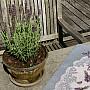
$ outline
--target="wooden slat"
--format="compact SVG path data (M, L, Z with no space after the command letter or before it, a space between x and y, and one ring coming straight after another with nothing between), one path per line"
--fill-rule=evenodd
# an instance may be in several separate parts
M51 47L52 51L56 50L55 49L52 45L53 44L48 45Z
M78 31L82 31L82 28L79 28L81 27L76 24L78 23L74 23L74 21L68 17L64 12L63 14L63 18L68 24L72 26L72 28L76 29ZM66 32L66 34L67 34L67 33Z
M78 42L79 43L84 43L88 41L87 39L83 37L80 33L75 30L67 23L66 23L62 18L58 20L59 24L63 26L67 32L75 38Z
M43 22L44 28L43 26L44 30L44 35L47 35L46 26L46 16L45 9L46 11L45 6L45 0L42 0L42 12L43 18Z
M50 30L49 32L50 28L51 27L48 27L50 19L49 21L49 11L48 13L49 9L48 6L48 2L49 1L45 0L45 6L46 18L46 25L47 35L50 34ZM47 21L48 21L48 22L47 23Z
M69 40L69 41L75 38L71 37L73 36L69 36L67 37L63 37L63 41L65 42ZM80 34L84 37L86 37L90 36L90 32L88 32Z
M88 0L83 0L83 2L84 2L90 6L90 1Z
M4 27L3 26L3 22L2 24L3 20L2 11L1 4L1 0L0 3L0 34L1 32ZM0 46L1 48L3 43L2 40L0 40ZM1 38L1 34L0 37Z
M22 0L17 1L15 0L15 2L16 12L17 20L20 20L20 16L19 9L19 1L20 1Z
M45 0L37 0L39 1L35 0L34 1L35 14L39 13L38 12L38 9L41 9L41 15L39 16L41 24L40 25L41 29L41 33L42 37L43 35L47 35L46 26L46 14L45 9L46 11L45 7L45 3L46 5ZM37 4L38 4L38 5L37 6Z
M44 47L47 49L48 53L49 51L46 46Z
M7 10L8 17L7 15L8 21L9 26L10 24L10 20L9 13L9 9L8 5L10 5L10 1L6 0L6 4Z
M30 5L29 0L27 0L27 9L30 9ZM37 1L38 0L36 0L36 1Z
M2 55L5 50L1 50L3 51L0 51L0 57Z
M90 32L86 32L81 34L85 37L89 35L90 35Z
M50 6L50 19L51 27L51 31L50 29L51 34L54 34L54 30L53 25L54 27L53 22L53 18L54 20L53 13L53 4L52 0L49 0Z
M57 51L58 48L54 42L53 45Z
M74 39L72 36L67 36L69 37L64 37L63 40L64 42L69 40ZM73 38L68 38L71 37L72 37Z
M65 13L69 18L73 20L73 22L75 22L79 27L80 25L80 28L84 29L88 29L89 27L90 26L85 23L80 19L76 16L75 17L75 13L74 15L70 10L65 7L67 6L63 6L63 13Z
M56 17L57 19L56 14L56 9L55 11L56 5L56 1L54 0L46 0L48 1L45 0L46 4L46 13L47 27L47 33L48 35L51 34L57 33L57 20Z
M25 13L25 0L22 0L23 4L23 13Z
M39 17L40 19L40 24L41 32L41 36L43 36L43 29L44 31L43 24L43 18L42 5L42 0L38 0L38 6L41 11L41 13Z
M55 39L59 38L58 37L58 34L50 34L52 35L47 35L41 36L40 40L41 42L44 41Z
M77 45L79 43L75 40L71 40L64 43L69 47L70 46Z
M14 4L14 0L11 0L11 5Z
M9 26L8 15L7 2L6 0L2 0L4 1L0 1L1 3L2 15L2 21L3 19L2 26L4 21L5 23L6 21L7 26L6 24L7 30L7 34L10 35L10 33L8 27ZM3 5L3 3L4 3L4 4Z
M88 32L88 35L90 35L90 32Z
M46 47L50 53L51 50L52 51L48 45Z
M57 0L57 9L58 19L61 18L62 18L62 11L61 0Z
M1 6L3 17L3 21L8 23L7 13L6 0L1 0Z
M82 6L82 7L86 9L90 12L90 5L89 5L84 2L86 0L82 1L84 0L73 0L78 3ZM89 0L89 2L90 2L90 1Z
M46 14L47 18L46 16L47 20L47 32L49 36L51 28L50 22L51 18L50 20L50 5L49 0L47 0L46 5Z
M37 0L34 0L35 6L35 14L38 15L38 4L37 6L38 2Z
M56 43L56 44L60 50L62 47L58 44L60 43Z
M1 26L3 26L2 22L3 22L2 10L1 5L1 0L0 3L0 33L3 27Z
M25 9L25 5L24 7L23 5L23 1L21 0L19 0L18 4L20 8L21 3L23 8L21 8L24 9L24 10L23 10L22 10L21 15L18 11L18 15L20 16L18 16L21 21L23 16L23 15Z
M12 21L11 16L12 15L8 14L9 25L12 26ZM12 7L11 2L11 0L7 0L7 4L11 6L10 7ZM8 9L9 10L9 6L7 7ZM10 11L8 11L8 12L9 12Z
M57 8L57 4L56 0L53 0L53 13L54 17L53 21L54 23L54 27L53 27L56 35L57 31L57 10L56 12ZM60 5L58 9L60 9L59 12L60 10L59 14L60 12L60 17L62 17L62 14L61 9L62 9ZM57 2L61 5L61 2L60 4L61 1ZM56 8L56 9L55 10L55 8Z
M87 36L86 38L89 42L90 40L90 36Z
M61 3L68 9L76 16L80 19L86 24L89 26L90 26L90 19L88 18L75 8L67 2L65 1ZM84 8L84 7L83 6L83 8ZM65 12L65 11L64 10L64 12ZM82 26L83 26L83 25L82 24Z
M90 18L90 12L88 12L85 8L81 8L83 7L81 6L77 3L75 2L74 4L73 1L67 0L66 1L68 2L76 8L86 16L89 18Z

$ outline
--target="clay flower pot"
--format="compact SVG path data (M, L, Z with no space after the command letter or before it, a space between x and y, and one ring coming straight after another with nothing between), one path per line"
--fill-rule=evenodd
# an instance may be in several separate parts
M11 81L15 84L19 86L30 86L34 85L40 81L41 81L45 73L44 67L45 65L46 59L48 55L48 53L46 49L42 44L41 46L45 54L42 62L34 66L26 68L19 68L8 65L9 64L5 61L10 61L8 62L12 64L12 60L9 59L11 59L9 55L8 54L7 52L6 54L6 50L3 54L3 63L4 65L7 69L9 73L9 77Z

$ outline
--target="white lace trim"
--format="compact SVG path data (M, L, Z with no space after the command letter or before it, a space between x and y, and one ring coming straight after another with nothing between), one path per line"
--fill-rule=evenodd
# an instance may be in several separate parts
M73 62L73 66L68 68L67 69L65 73L65 74L62 75L60 81L56 83L55 88L54 90L81 90L81 89L77 89L78 88L84 88L88 86L88 88L84 89L82 89L82 90L90 90L90 81L86 82L88 81L85 81L85 71L88 73L89 77L90 80L90 58L87 57L89 56L86 56L84 57L79 60Z

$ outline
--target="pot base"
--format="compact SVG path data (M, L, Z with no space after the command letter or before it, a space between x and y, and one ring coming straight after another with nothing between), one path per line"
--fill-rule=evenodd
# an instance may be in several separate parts
M38 83L42 80L45 75L45 69L43 69L38 78L35 82L31 83L27 80L22 80L13 78L9 73L9 78L12 83L18 86L25 87L32 86Z

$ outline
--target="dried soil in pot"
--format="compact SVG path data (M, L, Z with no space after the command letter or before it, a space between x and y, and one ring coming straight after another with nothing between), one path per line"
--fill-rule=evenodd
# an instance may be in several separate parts
M46 59L48 54L44 46L42 45L40 45L39 50L37 52L37 57L36 55L35 60L31 59L33 60L28 60L26 63L21 61L21 60L18 59L17 61L15 58L5 51L3 54L3 62L6 67L7 67L11 74L14 78L14 82L13 83L15 82L20 84L21 87L22 85L25 86L25 83L24 81L26 80L29 82L26 82L27 85L26 86L31 86L30 82L31 83L35 82L33 83L36 84L34 83L39 81L36 80L40 79L40 76L42 78L44 70L45 60ZM30 63L31 65L33 63L34 66L32 67L30 67ZM28 85L29 83L30 85Z
M29 58L27 62L23 62L19 59L15 60L17 59L13 58L15 57L11 55L5 51L3 55L3 59L5 63L9 66L15 68L13 67L18 68L26 68L30 67L30 64L33 64L34 66L40 64L44 59L45 57L46 59L46 51L43 45L42 44L39 48L38 52L37 50L37 55L34 60L33 57L30 61ZM31 61L32 61L32 62L31 63Z

